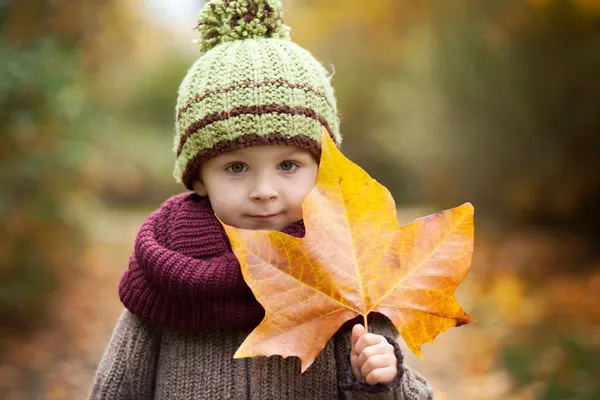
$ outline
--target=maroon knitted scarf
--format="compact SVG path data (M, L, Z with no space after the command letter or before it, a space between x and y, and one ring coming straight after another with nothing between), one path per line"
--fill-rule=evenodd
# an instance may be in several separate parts
M210 332L228 329L252 329L258 325L264 316L264 311L243 279L238 261L231 249L228 238L213 212L208 199L194 194L185 193L172 197L149 216L139 231L127 270L121 278L119 292L122 303L134 314L170 329L197 332ZM296 237L304 236L304 224L300 222L287 227L284 232Z

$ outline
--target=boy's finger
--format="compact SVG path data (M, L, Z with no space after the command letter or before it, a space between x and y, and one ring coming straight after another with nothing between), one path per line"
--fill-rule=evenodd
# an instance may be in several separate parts
M385 341L387 344L387 340L381 336L375 334L369 333L365 333L361 336L360 336L356 343L353 347L356 354L361 354L365 348L379 344ZM364 333L364 327L363 330Z
M372 371L365 377L365 382L370 385L374 385L379 383L384 384L388 384L392 382L396 378L397 374L397 370L395 366L391 366L384 368L379 368Z
M380 355L376 355L369 358L365 361L360 370L361 376L366 377L373 371L377 369L383 368L387 368L393 366L395 366L396 362L395 357L389 354L384 354Z
M375 356L384 355L388 354L389 355L394 355L393 351L393 347L387 343L381 343L366 347L359 355L357 362L358 365L362 368L365 363L371 358Z
M354 349L357 342L360 338L365 332L363 325L357 324L353 326L352 333L352 348ZM359 354L361 353L357 353L355 354Z

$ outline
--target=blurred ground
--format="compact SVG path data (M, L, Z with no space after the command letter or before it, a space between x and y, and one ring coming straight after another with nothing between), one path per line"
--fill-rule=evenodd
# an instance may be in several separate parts
M92 231L86 232L87 238L81 262L76 270L65 279L64 288L51 301L48 312L54 317L49 319L36 331L26 336L9 338L10 346L0 362L0 398L8 400L33 399L85 399L97 365L122 307L117 293L118 279L126 266L136 233L145 217L145 213L119 212L99 209L85 217L91 219L87 225Z

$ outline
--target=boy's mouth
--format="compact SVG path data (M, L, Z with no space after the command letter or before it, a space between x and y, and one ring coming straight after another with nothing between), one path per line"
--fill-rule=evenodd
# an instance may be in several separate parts
M262 220L267 219L271 219L281 214L279 213L276 213L272 214L260 214L250 215L251 218L260 219Z

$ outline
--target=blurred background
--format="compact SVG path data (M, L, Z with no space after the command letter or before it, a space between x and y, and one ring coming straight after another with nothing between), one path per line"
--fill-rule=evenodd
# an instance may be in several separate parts
M292 39L309 50L331 70L341 112L344 153L392 191L397 202L400 222L471 201L476 208L476 245L471 271L456 293L459 300L478 323L447 331L423 348L423 360L407 354L410 363L432 382L438 399L600 399L600 213L597 208L600 203L600 0L455 0L450 2L394 0L284 0L285 21L292 27ZM202 0L61 1L3 0L0 9L0 399L85 399L95 370L121 309L117 291L118 280L126 267L136 232L146 215L168 197L185 189L172 180L174 108L178 84L200 51L192 42Z

